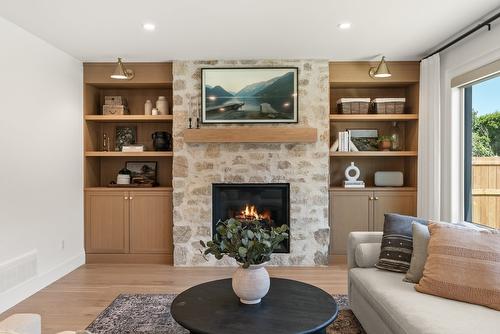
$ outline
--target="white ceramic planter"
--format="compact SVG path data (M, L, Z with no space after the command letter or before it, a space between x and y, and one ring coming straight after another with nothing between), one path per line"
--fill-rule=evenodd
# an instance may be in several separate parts
M270 285L270 278L264 264L252 265L248 268L245 269L240 266L234 273L232 279L232 287L235 293L240 299L241 303L246 304L255 304L260 303L262 298L268 293Z

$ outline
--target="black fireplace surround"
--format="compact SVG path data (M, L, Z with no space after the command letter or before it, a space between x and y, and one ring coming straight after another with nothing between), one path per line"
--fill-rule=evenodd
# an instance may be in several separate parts
M212 184L212 226L213 236L216 232L216 225L219 220L225 220L231 218L238 218L242 219L254 218L259 220L266 226L275 227L283 225L290 227L290 185L287 183L257 183L229 184ZM274 251L276 253L290 253L290 242L288 238L282 242L279 248Z

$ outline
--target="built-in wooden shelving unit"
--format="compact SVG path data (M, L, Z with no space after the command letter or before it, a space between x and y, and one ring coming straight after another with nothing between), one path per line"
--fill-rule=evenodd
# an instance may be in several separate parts
M166 96L171 110L172 102L172 63L127 63L126 67L135 71L135 77L131 80L114 80L109 77L117 63L84 63L84 105L83 112L84 152L85 231L86 263L172 263L173 252L172 229L173 210L172 195L172 175L173 151L155 151L152 142L152 133L159 131L172 132L173 115L144 115L144 105L146 100L151 100L153 105L159 96ZM110 187L110 182L115 181L118 173L128 161L157 162L156 178L159 186L155 187ZM115 133L118 126L134 127L136 131L136 143L145 145L145 152L127 152L115 151ZM102 115L102 106L107 95L124 97L128 101L129 115ZM103 137L105 133L111 140L109 151L103 149Z
M317 141L317 129L313 128L295 127L292 126L288 127L271 126L269 127L249 127L243 128L239 127L229 128L214 128L186 129L184 132L184 141L187 143L233 143L237 142L242 143L313 143Z
M350 129L377 129L379 135L389 135L395 121L400 129L402 146L401 150L393 151L330 152L330 218L331 233L330 254L332 261L345 261L345 253L349 233L353 231L383 231L384 213L394 212L402 214L416 215L416 205L418 154L419 90L419 62L388 62L392 77L385 79L372 79L368 74L369 68L378 65L374 62L331 62L330 67L330 139L332 144L337 138L338 132ZM353 97L371 98L406 98L405 112L401 114L340 114L336 103L339 98L355 98ZM374 174L378 171L398 171L403 173L404 187L378 187L374 185ZM365 188L343 188L344 172L352 161L360 170L360 180L365 181Z

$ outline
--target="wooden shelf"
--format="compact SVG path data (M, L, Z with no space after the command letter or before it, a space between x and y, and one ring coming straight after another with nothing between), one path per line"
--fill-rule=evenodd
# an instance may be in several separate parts
M192 129L186 129L184 132L184 141L187 143L313 143L317 141L317 129L313 128L287 127L239 127L210 128Z
M337 152L330 152L330 156L337 157L415 157L418 155L417 151L369 151L347 152L341 152L335 151Z
M165 187L161 186L157 187L119 187L121 188L115 187L108 187L105 186L101 187L87 187L83 189L86 191L171 191L174 189L171 187Z
M149 115L116 115L118 116L110 115L85 115L84 118L86 121L101 122L171 122L173 119L173 115L155 115L157 116Z
M119 152L113 151L109 152L103 151L89 151L85 152L85 157L173 157L173 151L155 151L135 152Z
M330 121L335 122L343 122L364 121L405 121L418 120L418 114L330 114Z
M378 187L374 186L362 188L345 188L341 186L333 186L329 188L329 190L338 191L415 191L418 189L415 187L404 187L406 186L400 187Z

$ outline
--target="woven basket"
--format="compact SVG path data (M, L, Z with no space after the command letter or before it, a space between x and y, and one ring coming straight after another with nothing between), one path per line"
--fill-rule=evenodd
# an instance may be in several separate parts
M369 110L369 107L370 103L368 102L346 102L342 103L338 103L337 106L338 112L342 114L367 114Z
M405 102L375 102L373 103L374 107L374 112L378 114L403 114L404 112L405 106Z

